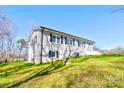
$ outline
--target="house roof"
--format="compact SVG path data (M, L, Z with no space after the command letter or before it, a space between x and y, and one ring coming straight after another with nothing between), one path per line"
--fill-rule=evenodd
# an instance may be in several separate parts
M40 29L44 29L44 31L52 32L53 33L62 34L66 36L67 36L80 40L84 41L91 44L94 44L95 42L81 37L76 36L66 33L56 30L49 28L41 26L39 26L35 28L34 29L31 33L29 37L29 41L30 39L30 38L34 31L36 31Z

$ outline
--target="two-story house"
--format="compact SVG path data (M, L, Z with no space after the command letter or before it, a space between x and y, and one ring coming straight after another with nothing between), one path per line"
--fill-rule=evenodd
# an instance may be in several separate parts
M28 52L29 58L29 62L35 62L33 63L38 64L53 61L51 60L55 60L67 58L72 56L89 55L94 55L95 53L93 49L93 46L95 42L90 40L79 37L62 32L58 31L48 28L40 26L38 27L33 29L33 30L30 35L29 40L29 54Z

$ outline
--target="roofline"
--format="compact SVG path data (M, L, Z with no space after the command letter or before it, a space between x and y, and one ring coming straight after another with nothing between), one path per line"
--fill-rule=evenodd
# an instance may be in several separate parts
M40 29L46 29L56 32L70 36L81 39L85 40L89 43L95 44L94 43L96 42L94 41L93 41L80 37L69 34L56 30L42 26L37 26L39 27L34 28L34 30L32 31L30 36L29 39L30 41L30 38L33 32L37 30Z

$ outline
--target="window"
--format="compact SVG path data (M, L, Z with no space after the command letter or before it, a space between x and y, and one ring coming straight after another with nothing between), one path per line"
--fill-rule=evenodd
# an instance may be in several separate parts
M59 36L50 34L50 42L53 42L60 43L60 41L61 37Z
M56 42L56 36L51 34L50 35L50 42Z
M68 44L69 46L70 40L69 38L65 38L65 44Z
M52 36L52 42L56 42L56 36Z
M55 57L55 52L53 51L49 51L49 58L54 57Z
M60 38L61 37L57 36L57 43L60 43Z
M54 57L59 58L59 52L57 51L51 51L50 49L49 54L49 58L53 58Z
M68 37L67 39L67 43L69 46L69 43L70 39Z
M53 51L52 53L52 57L55 57L55 52Z
M79 48L81 44L79 40L78 43Z

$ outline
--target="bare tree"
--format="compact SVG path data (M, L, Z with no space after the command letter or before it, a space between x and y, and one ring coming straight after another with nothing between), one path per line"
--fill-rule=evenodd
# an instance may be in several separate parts
M3 59L8 59L10 56L13 50L14 46L14 42L15 36L17 34L15 34L17 30L15 23L11 20L5 15L3 15L0 11L0 57L5 58Z
M72 49L71 51L70 45L67 45L66 49L65 49L64 53L63 57L64 55L64 65L66 65L66 63L67 63L69 58L71 57Z
M124 55L124 48L122 47L116 47L118 48L114 48L109 50L104 50L103 53L106 54L115 54Z

